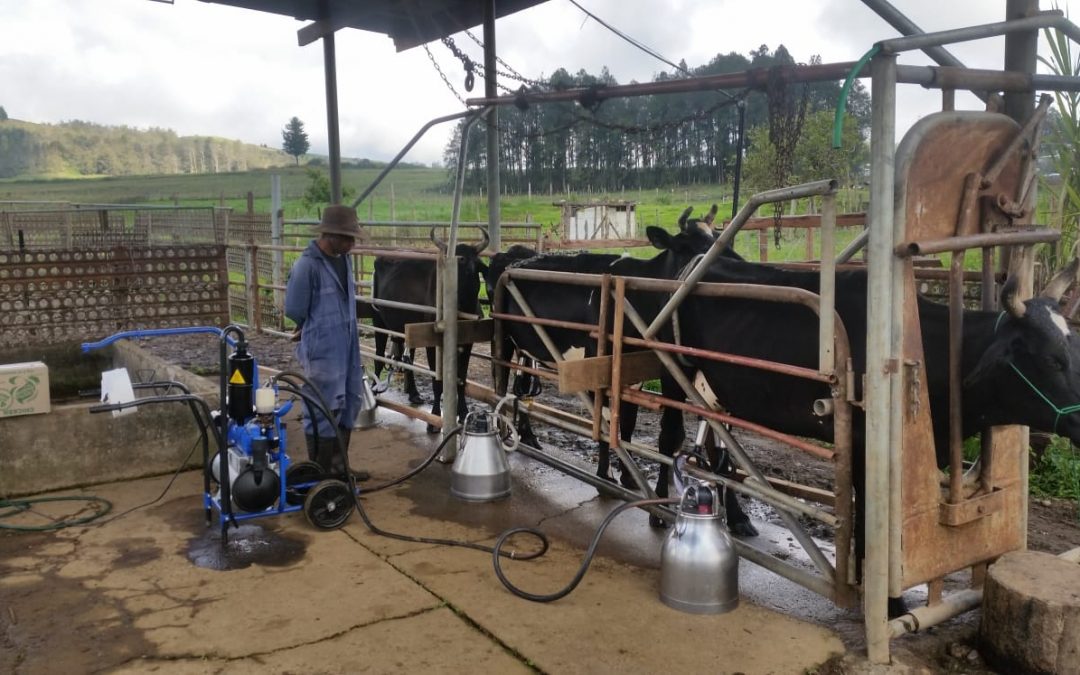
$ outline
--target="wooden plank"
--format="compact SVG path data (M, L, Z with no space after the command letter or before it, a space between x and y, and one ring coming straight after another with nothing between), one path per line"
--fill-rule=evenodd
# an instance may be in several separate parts
M612 356L599 356L560 362L557 365L559 376L559 393L574 393L611 387ZM628 385L660 377L662 369L659 359L650 351L622 353L622 385Z
M442 345L442 334L436 330L436 324L432 322L405 324L405 344L407 348L419 348L436 347ZM483 319L479 320L458 320L458 345L482 342L490 342L493 336L494 323L493 319Z

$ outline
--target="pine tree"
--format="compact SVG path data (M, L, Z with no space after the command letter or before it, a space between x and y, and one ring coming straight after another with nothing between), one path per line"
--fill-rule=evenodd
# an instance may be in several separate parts
M4 121L8 119L8 116L3 106L0 106L0 121Z
M294 116L289 121L282 132L283 142L283 148L286 153L294 157L298 166L299 164L299 157L307 153L310 147L307 134L304 130L303 122L299 118Z

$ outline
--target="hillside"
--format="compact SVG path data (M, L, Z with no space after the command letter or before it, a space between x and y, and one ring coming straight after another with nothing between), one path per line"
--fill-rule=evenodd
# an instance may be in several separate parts
M0 121L0 179L22 177L118 176L221 173L290 165L295 160L280 150L217 137L199 136L179 136L172 130L155 128L142 130L121 126L108 126L79 121L50 124L38 124L11 119Z

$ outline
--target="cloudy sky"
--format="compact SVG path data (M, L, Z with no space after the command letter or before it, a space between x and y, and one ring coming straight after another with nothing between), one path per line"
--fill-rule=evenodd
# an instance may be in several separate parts
M0 0L0 104L12 118L41 123L84 120L102 124L170 128L182 135L215 135L280 148L282 126L294 115L304 121L315 153L326 153L326 117L321 42L299 48L295 32L304 24L293 19L194 0L175 0L175 4L142 0ZM858 0L579 0L580 4L669 59L699 66L718 53L746 53L764 44L772 48L783 43L798 61L818 53L825 62L855 60L876 41L897 33ZM338 75L343 156L390 159L428 119L460 110L462 106L444 84L422 47L398 53L387 36L349 29L337 33ZM619 82L646 81L668 66L631 46L588 17L567 0L551 1L497 21L498 53L512 68L529 77L545 76L560 67L597 73L606 65ZM1002 20L1005 0L893 0L894 4L926 32ZM904 128L939 105L939 95L908 85L899 90L899 121ZM956 45L952 52L970 67L1001 68L1003 39ZM428 163L440 160L447 133L431 131L406 159ZM463 96L461 65L441 43L432 43L430 51ZM455 42L480 61L480 48L462 33ZM931 63L913 52L899 62L914 65ZM976 107L977 99L962 95L957 107Z

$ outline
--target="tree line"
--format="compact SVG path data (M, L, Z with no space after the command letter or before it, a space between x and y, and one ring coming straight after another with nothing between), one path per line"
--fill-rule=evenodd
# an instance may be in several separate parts
M585 101L509 107L499 109L500 179L503 190L510 193L539 192L614 191L622 188L643 189L671 185L730 183L735 168L739 118L738 101L744 101L748 159L768 152L769 100L764 91L729 91L647 96L606 100L597 104L585 97ZM866 156L865 140L870 120L870 99L865 87L857 80L849 96L842 151L825 158L807 156L809 146L828 150L821 137L831 134L831 123L842 84L834 82L788 85L784 89L778 78L774 95L783 94L800 105L805 96L804 138L817 137L814 143L799 142L805 149L796 148L791 179L811 180L822 176L804 175L825 169L855 176ZM653 81L722 74L758 68L795 65L795 60L781 44L774 52L764 45L747 56L733 52L717 55L707 64L690 69L682 62L680 71L659 73ZM483 119L471 129L466 162L466 183L469 190L481 190L486 183L486 127ZM543 81L544 90L605 87L619 84L606 67L597 76L582 70L573 75L561 68ZM453 180L464 122L458 124L444 151L444 162ZM761 184L752 187L767 188L766 158L747 166L747 177Z
M75 120L58 124L37 124L8 119L0 121L0 178L34 175L64 176L178 174L216 173L257 169L288 165L292 160L280 150L217 137L197 136L179 136L172 130L157 128L143 130L122 126L109 126Z

